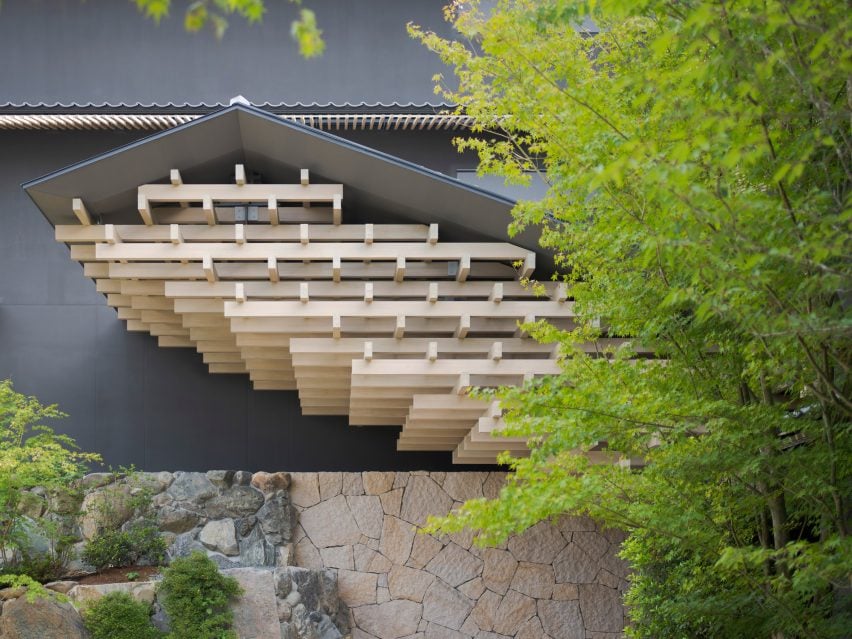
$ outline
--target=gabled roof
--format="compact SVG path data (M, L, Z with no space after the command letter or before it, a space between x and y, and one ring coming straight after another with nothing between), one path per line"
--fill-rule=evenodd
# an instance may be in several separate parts
M352 222L386 223L390 222L439 223L442 238L458 241L475 239L505 241L514 201L483 190L427 168L292 121L288 121L253 106L236 104L23 184L25 190L52 225L76 223L71 200L81 197L93 218L102 223L137 222L137 186L146 183L168 183L170 169L179 169L186 182L227 182L235 164L244 163L248 172L257 172L266 183L298 183L300 169L309 169L312 183L342 183L344 220ZM539 269L547 272L552 261L538 246L537 235L529 231L510 240L540 254Z

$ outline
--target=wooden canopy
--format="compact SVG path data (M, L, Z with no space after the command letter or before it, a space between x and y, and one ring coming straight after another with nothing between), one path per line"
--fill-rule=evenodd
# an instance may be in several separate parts
M538 296L522 281L534 275L535 253L506 242L441 242L438 224L344 224L342 184L312 184L307 170L302 170L300 184L249 184L242 164L236 166L234 184L185 184L179 171L171 170L170 183L139 185L137 224L93 224L85 202L75 197L71 207L80 224L55 226L56 240L70 244L72 259L77 260L130 330L151 333L163 348L196 348L213 374L247 374L258 391L297 390L305 414L347 415L352 426L402 426L398 450L452 450L454 462L493 463L499 451L528 452L524 439L494 436L503 426L500 406L466 396L470 387L521 384L526 379L559 371L551 347L527 338L519 324L543 318L567 329L574 319L574 307L563 285L545 284L546 295Z

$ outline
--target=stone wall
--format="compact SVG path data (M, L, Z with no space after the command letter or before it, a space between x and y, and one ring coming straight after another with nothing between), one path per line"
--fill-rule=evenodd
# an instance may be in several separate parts
M589 519L563 517L556 525L543 522L498 548L480 549L472 544L472 535L460 534L440 539L415 532L430 515L442 515L468 498L495 497L504 479L503 473L368 472L360 473L292 473L289 497L299 516L293 537L296 565L311 568L336 568L341 600L350 607L353 639L396 639L404 637L423 639L501 639L508 636L520 639L600 639L620 637L624 619L621 596L627 584L628 566L616 556L622 536L614 531L601 530Z
M141 473L129 483L106 474L92 474L83 479L85 515L74 528L82 539L90 539L98 531L97 501L107 498L126 527L141 514L123 506L122 494L130 495L142 485L153 495L153 515L168 544L171 558L202 550L224 570L263 569L276 579L277 619L283 639L312 639L351 632L352 639L604 639L620 637L625 618L621 598L627 585L628 565L616 556L623 536L614 531L602 530L589 519L564 517L553 524L542 522L497 548L476 548L469 533L439 538L417 532L430 515L444 515L467 499L496 496L505 479L504 473L478 472L249 473L242 471L210 471L206 473ZM339 606L334 595L322 597L322 607L310 602L314 582L338 587ZM40 497L33 502L33 517L56 508ZM295 575L290 566L309 570ZM327 634L319 634L320 625L328 626Z

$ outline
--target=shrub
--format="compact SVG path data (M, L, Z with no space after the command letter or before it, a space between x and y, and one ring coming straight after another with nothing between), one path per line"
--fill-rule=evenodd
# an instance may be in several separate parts
M169 617L171 626L170 639L236 639L236 634L231 628L233 613L228 607L229 600L243 592L235 579L221 574L214 562L199 551L188 557L175 559L163 574L163 578L158 588L162 605Z
M154 564L160 564L164 559L166 548L166 542L160 535L157 527L147 522L132 523L126 530L105 530L87 542L82 554L82 559L100 571L106 568L133 565L141 561Z
M129 594L121 592L112 592L91 604L83 613L84 622L93 639L159 639L163 635L150 623L150 605L135 601Z
M10 380L1 380L0 385L0 564L6 574L14 573L29 574L35 579L55 577L62 572L66 548L63 540L65 523L62 515L72 516L77 504L73 486L75 480L83 475L88 463L99 461L98 455L79 452L72 438L57 434L41 422L65 416L53 405L43 407L35 397L28 397L14 391ZM43 488L53 501L54 519L41 516L42 508L35 503L41 498L28 491L37 487ZM33 540L45 538L51 547L46 559L38 557L42 553L32 550Z

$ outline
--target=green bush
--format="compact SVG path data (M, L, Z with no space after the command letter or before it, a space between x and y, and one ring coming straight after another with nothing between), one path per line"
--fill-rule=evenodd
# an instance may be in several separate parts
M236 639L236 634L231 628L233 614L228 606L229 600L242 593L242 589L234 578L222 575L213 561L199 551L188 557L175 559L163 574L163 578L158 588L161 603L169 617L171 626L170 639Z
M98 455L80 452L71 438L57 434L43 423L65 416L54 405L44 406L35 398L15 392L10 380L0 380L0 489L0 575L23 574L37 580L56 578L62 574L67 555L67 533L78 506L78 496L73 483L85 473L87 465L101 460ZM46 540L49 546L47 553L34 547L34 541ZM51 516L44 516L45 501L50 501ZM41 488L48 499L31 491Z
M158 528L150 523L142 522L131 525L127 530L104 530L87 543L82 554L82 560L99 570L111 567L118 567L134 565L141 561L156 564L161 564L165 556L166 546L165 540L160 536Z
M163 635L150 623L150 606L144 603L135 601L129 594L121 592L114 592L106 595L89 606L83 613L84 622L93 639L159 639Z

